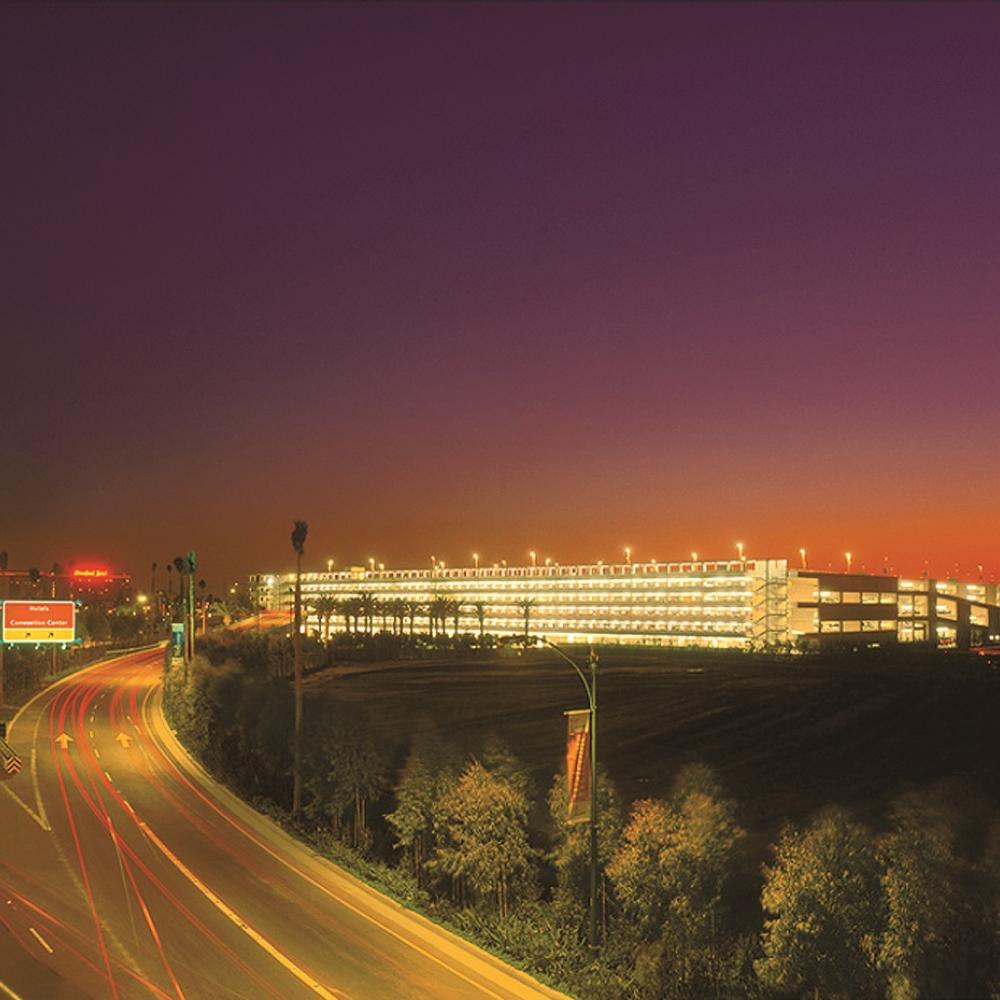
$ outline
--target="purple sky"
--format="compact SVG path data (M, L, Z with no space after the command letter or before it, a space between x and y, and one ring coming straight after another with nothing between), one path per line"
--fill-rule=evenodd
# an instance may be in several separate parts
M428 558L524 561L529 547L562 562L617 558L628 543L638 558L728 554L743 539L750 554L793 554L804 544L818 563L892 564L905 572L1000 571L997 456L1000 277L1000 8L986 4L470 5L11 5L0 9L2 120L3 495L0 540L15 567L94 556L146 578L149 563L197 547L210 583L291 564L291 519L310 521L309 561L424 563Z

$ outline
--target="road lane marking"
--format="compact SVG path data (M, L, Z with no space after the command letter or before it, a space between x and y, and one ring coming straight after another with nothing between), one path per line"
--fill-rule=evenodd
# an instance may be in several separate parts
M8 986L2 981L0 981L0 990L11 1000L24 1000L21 996Z
M51 827L44 822L18 795L5 784L0 784L0 788L16 802L45 832L51 832Z
M34 927L29 926L29 931L49 954L53 954L54 950L42 936Z
M299 877L342 906L354 912L400 942L495 1000L504 1000L503 996L446 960L445 954L454 961L455 946L450 940L431 937L431 947L443 954L437 954L424 947L402 931L394 929L364 906L350 902L346 897L354 889L348 881L345 886L334 889L316 879L297 863L290 860L269 844L243 820L238 818L211 796L210 791L184 774L177 760L167 755L163 748L158 746L153 734L151 700L157 689L151 688L144 697L141 710L145 718L151 743L204 802L247 839ZM462 965L471 972L475 968L477 974L492 984L491 974L498 971L488 960L491 956L487 953L486 959L474 954L462 955ZM386 901L393 903L405 913L402 905L367 886L362 882L362 886L375 894L377 900L384 906ZM419 927L407 927L405 921L401 926L412 934L418 934L426 940ZM311 855L336 867L332 861L310 851ZM517 977L500 968L502 974L517 981ZM194 774L199 774L200 765L190 757L194 764ZM253 809L234 797L244 808ZM486 971L475 967L485 966ZM188 752L177 742L183 752Z
M325 1000L344 1000L344 994L337 994L330 991L299 967L246 922L192 872L163 842L144 821L136 819L137 824L164 855L213 905L269 955L277 961L297 979Z
M92 751L96 759L100 760L100 753L98 749L96 748L92 748Z
M109 773L105 770L104 773L109 782L109 783L113 781Z

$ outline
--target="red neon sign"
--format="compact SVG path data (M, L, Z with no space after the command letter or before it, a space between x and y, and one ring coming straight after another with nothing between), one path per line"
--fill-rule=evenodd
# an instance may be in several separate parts
M72 574L74 578L85 578L89 579L102 578L106 578L110 575L108 569L104 568L75 568Z

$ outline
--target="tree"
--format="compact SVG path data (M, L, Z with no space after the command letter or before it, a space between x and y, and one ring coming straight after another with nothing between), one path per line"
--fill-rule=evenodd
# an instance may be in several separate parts
M968 994L958 976L966 936L963 926L964 892L971 880L968 867L955 853L959 819L952 807L933 792L912 792L898 798L891 807L892 830L880 842L878 854L883 867L881 882L886 904L886 925L879 947L879 964L888 977L890 1000L910 1000L925 996L956 996Z
M879 874L873 839L867 828L853 822L844 810L835 807L822 812L804 831L787 825L774 848L775 864L764 867L763 907L771 916L764 920L763 958L754 963L763 984L779 990L825 997L852 998L875 995L875 968L881 912Z
M556 901L563 906L576 908L581 922L585 914L589 893L590 850L589 823L568 823L568 805L566 776L563 770L554 776L548 795L548 806L555 830L554 849L551 858L555 866L557 878ZM600 879L605 880L608 861L620 845L623 822L617 790L604 768L598 766L598 856L601 866Z
M308 787L312 795L308 812L327 816L331 820L335 833L342 834L346 831L348 844L359 850L367 850L370 840L367 824L367 806L369 801L381 793L387 785L388 767L384 756L380 751L367 719L356 711L344 712L328 702L318 719L310 741L310 761ZM344 821L350 815L349 827Z
M448 610L448 615L452 618L454 627L453 632L454 637L458 637L460 626L460 621L462 609L462 604L461 600L455 599L447 600Z
M433 727L421 726L417 731L399 777L396 789L396 809L384 817L395 834L395 846L409 853L413 874L419 884L424 884L426 865L434 850L434 816L435 804L454 781L457 774L457 767L452 755Z
M341 603L341 612L344 616L346 629L350 632L357 632L358 624L362 609L362 603L360 598L356 597L344 599ZM351 624L353 619L353 629Z
M534 852L529 845L526 832L528 801L507 782L491 774L481 763L473 760L437 804L435 812L435 831L439 841L434 862L442 871L468 885L480 898L495 900L501 919L506 919L515 895L530 886L533 873Z
M334 598L327 596L321 596L315 600L311 606L311 610L315 612L319 620L321 636L328 643L330 635L330 621L338 606L338 602Z
M363 617L365 624L365 630L366 634L371 635L373 631L373 626L374 618L378 608L378 602L373 592L367 591L363 591L359 593L358 598L360 605L360 612Z
M291 536L291 543L296 555L296 571L294 601L294 624L293 643L294 665L294 687L295 695L293 761L293 794L292 813L297 814L301 807L302 765L302 679L301 594L301 566L308 529L306 521L295 520Z
M529 638L530 618L536 603L533 598L524 598L515 602L515 607L521 611L523 617L524 629L524 637L525 645L527 645Z
M487 607L484 602L478 601L471 605L479 626L479 634L480 644L483 644L485 633L485 623L487 611Z
M642 940L653 944L645 952L646 977L657 995L681 997L716 993L720 985L723 893L734 872L737 850L746 833L735 821L735 803L724 797L718 782L709 770L699 766L680 772L669 801L646 800L636 804L622 835L622 842L606 867L623 910Z

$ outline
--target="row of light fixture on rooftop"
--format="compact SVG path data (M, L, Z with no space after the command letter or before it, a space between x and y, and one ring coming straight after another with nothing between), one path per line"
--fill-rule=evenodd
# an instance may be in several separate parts
M383 562L377 562L373 556L367 560L370 572L384 571L386 567ZM853 553L847 550L844 555L846 573L851 573L853 565ZM446 568L445 562L431 555L430 559L432 570L442 570ZM799 548L800 568L808 569L807 553L805 548ZM735 543L740 562L744 560L745 546L741 541ZM632 564L632 548L626 545L623 550L626 564ZM532 568L537 568L538 560L536 551L530 550L528 554ZM474 569L480 568L480 556L478 552L472 552ZM327 561L327 571L332 573L336 561L330 557ZM494 563L493 568L507 567L507 560L502 560L498 563ZM698 552L691 551L691 562L698 562ZM553 560L547 557L543 562L546 567L553 565ZM888 556L885 557L884 572L889 573ZM982 579L983 567L980 563L977 568ZM599 560L597 565L602 565L603 561Z

